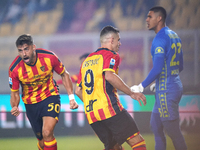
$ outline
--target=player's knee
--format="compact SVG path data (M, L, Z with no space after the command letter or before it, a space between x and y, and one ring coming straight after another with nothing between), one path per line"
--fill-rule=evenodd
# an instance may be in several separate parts
M53 136L53 135L52 131L47 129L43 129L42 134L44 139L49 138L52 136Z

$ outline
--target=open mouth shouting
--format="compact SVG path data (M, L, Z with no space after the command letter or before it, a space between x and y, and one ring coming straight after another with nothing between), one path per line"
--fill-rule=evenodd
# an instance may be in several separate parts
M29 59L30 60L28 56L27 56L23 58L23 60L25 63L29 63Z

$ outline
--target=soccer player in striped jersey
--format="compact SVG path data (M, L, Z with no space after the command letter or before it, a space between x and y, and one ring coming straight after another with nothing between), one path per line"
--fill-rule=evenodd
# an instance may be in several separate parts
M135 93L131 91L129 86L126 85L123 81L118 75L118 69L120 61L120 57L118 53L119 48L121 44L120 39L119 30L111 26L107 26L102 29L100 35L101 47L87 57L82 64L80 69L79 76L75 93L83 101L84 105L85 113L89 123L99 138L103 143L106 150L113 150L115 149L120 150L122 149L121 145L126 142L131 146L133 150L146 150L146 145L144 139L143 139L133 118L129 114L123 107L119 100L117 89L123 92L139 102L141 106L141 100L144 105L146 105L146 97L141 93Z
M11 114L15 116L19 115L20 111L18 107L20 100L19 91L19 87L21 84L22 92L22 99L25 104L26 112L28 118L31 124L33 130L38 140L38 144L37 145L39 150L57 150L57 143L53 133L55 126L58 121L60 110L60 99L58 87L56 83L53 79L53 73L54 71L61 76L64 86L66 90L69 95L70 103L70 108L74 109L78 108L78 105L74 98L73 91L72 83L70 79L69 74L62 63L54 53L50 51L43 49L36 49L36 45L34 44L31 36L25 34L18 37L16 41L16 46L18 50L18 55L11 64L9 68L9 83L11 90L11 97L10 101L12 109L11 110Z
M164 129L171 139L173 143L176 150L186 150L187 148L185 141L180 129L179 124L179 103L181 99L183 88L179 75L179 74L183 69L183 55L181 43L181 40L177 34L173 31L167 27L165 22L167 15L166 11L163 7L157 6L152 8L151 8L147 16L146 22L149 30L155 31L156 35L152 43L151 52L153 63L153 67L150 72L146 78L141 84L131 87L132 90L135 91L143 92L143 89L149 85L156 79L156 92L155 96L156 100L151 117L151 121L150 122L152 130L155 136L155 150L166 150L166 139Z

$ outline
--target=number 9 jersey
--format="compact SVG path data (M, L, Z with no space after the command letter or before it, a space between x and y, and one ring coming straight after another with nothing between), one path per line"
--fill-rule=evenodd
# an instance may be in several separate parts
M123 106L122 105L119 101L119 96L118 98L117 90L107 81L106 81L104 73L106 71L111 71L117 74L118 74L118 69L120 61L120 59L119 54L115 52L105 48L99 48L98 50L90 54L84 61L81 66L78 79L77 85L82 88L82 93L84 105L85 113L89 123L90 124L95 123L93 122L104 120L113 116L117 114L123 110Z

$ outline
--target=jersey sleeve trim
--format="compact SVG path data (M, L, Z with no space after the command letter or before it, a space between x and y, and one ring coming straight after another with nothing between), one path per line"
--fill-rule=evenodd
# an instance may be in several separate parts
M10 90L13 92L19 91L19 89L14 90L12 89Z
M104 71L102 72L106 71L110 71L115 72L113 69L107 68L102 70Z
M63 70L59 75L63 74L65 70L65 68L63 68Z
M17 59L10 68L11 73L17 65L17 63L18 65L21 60L22 60L19 56Z

